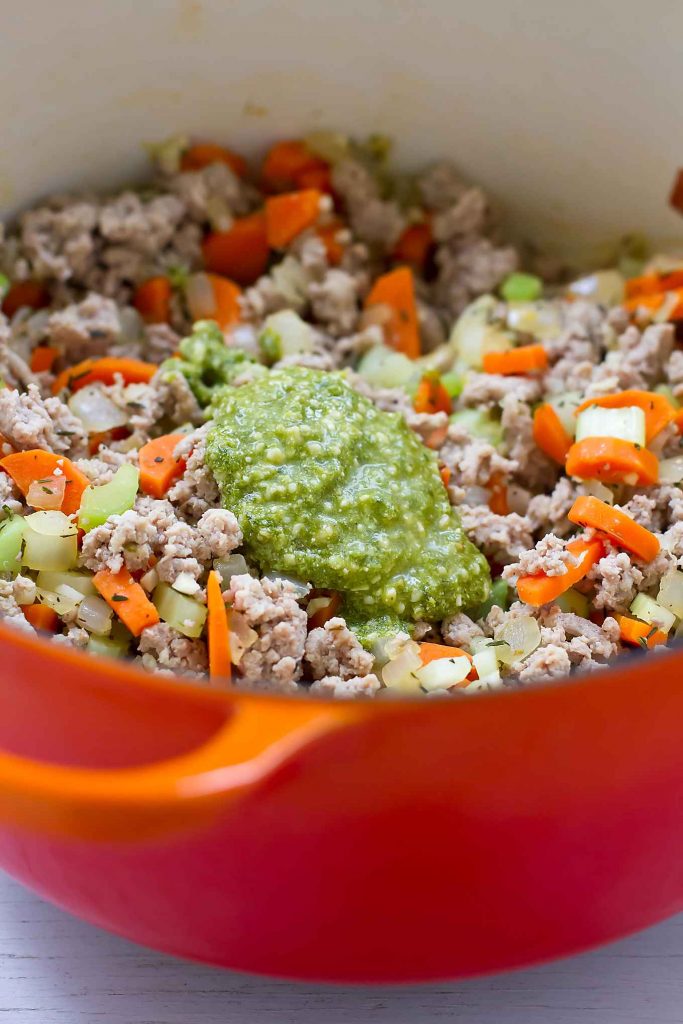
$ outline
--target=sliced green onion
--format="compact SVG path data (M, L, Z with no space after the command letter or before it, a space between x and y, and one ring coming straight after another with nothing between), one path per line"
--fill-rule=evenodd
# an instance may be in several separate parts
M597 437L605 437L621 439L641 446L645 445L646 434L645 413L640 407L606 408L598 406L590 406L578 414L576 425L576 442L580 441L586 438Z
M176 591L166 583L160 583L156 588L153 595L153 601L161 619L186 636L195 638L201 635L207 615L207 608L195 600Z
M676 619L674 613L660 604L651 597L644 594L638 594L630 606L630 611L638 618L654 626L663 632L668 633L674 624Z
M120 466L109 483L98 486L89 485L84 491L79 512L79 526L87 532L106 522L110 516L122 513L133 508L139 485L139 469L127 463Z
M75 568L78 560L77 535L77 527L66 515L58 511L39 511L25 517L24 546L22 557L22 564L33 570L63 571Z
M20 558L25 528L25 520L22 516L12 514L0 524L0 572L16 575L20 568Z
M500 287L502 298L509 302L535 301L541 297L543 290L543 283L537 276L526 273L516 272L509 275Z

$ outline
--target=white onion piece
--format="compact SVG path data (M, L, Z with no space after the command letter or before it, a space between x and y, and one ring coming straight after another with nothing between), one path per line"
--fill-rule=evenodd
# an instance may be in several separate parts
M619 305L625 298L625 281L623 275L617 270L611 269L599 271L574 281L568 287L568 291L571 296L585 299L608 306Z
M209 319L213 317L216 311L216 302L212 283L207 275L203 273L195 273L188 278L185 295L188 307L193 320Z
M79 591L65 585L61 585L58 591L54 592L45 590L38 588L36 592L39 602L48 606L60 615L63 615L74 611L81 603L85 599Z
M102 390L100 384L87 385L76 392L69 399L68 405L70 409L82 422L87 433L98 433L107 431L120 426L124 426L128 421L128 414L114 403Z
M143 575L139 581L144 590L149 593L153 591L159 582L159 576L157 571L154 567Z
M676 616L672 611L665 607L648 595L638 593L629 607L634 616L664 632L668 633L675 623Z
M77 527L60 511L38 511L25 517L24 548L21 560L23 565L35 570L62 571L75 568L78 559L77 536Z
M281 573L268 573L262 578L275 582L289 583L294 590L296 599L299 600L307 596L311 589L311 585L289 575Z
M97 592L92 581L92 576L82 572L71 572L43 571L38 574L36 582L39 588L50 591L58 592L60 587L64 585L78 591L84 596L95 596Z
M611 489L601 482L597 480L586 480L583 484L584 489L587 494L595 497L610 505L614 505L614 495Z
M26 497L28 505L35 509L44 510L59 510L63 502L66 484L66 478L63 473L61 476L52 476L32 481L29 487Z
M538 623L532 616L520 615L505 622L495 633L495 639L504 641L509 645L514 661L523 660L539 646L541 641L541 635Z
M669 610L679 618L683 619L683 572L677 569L673 569L664 574L661 579L659 592L657 598L657 602L665 608Z
M239 665L245 652L249 650L258 639L258 635L248 624L244 616L240 612L231 611L229 615L230 641L230 653L233 664Z
M110 632L112 621L112 610L100 596L87 596L81 601L77 616L77 623L89 632L98 635L104 635Z
M416 645L409 641L398 654L390 659L381 670L382 681L386 687L399 690L404 693L418 693L420 689L420 682L416 674L417 670L423 666L419 654L415 652Z
M141 340L145 335L143 320L137 310L130 306L125 306L119 310L119 315L120 331L119 336L121 341L127 342L128 341L133 342Z
M200 588L195 578L189 572L181 572L172 584L172 588L180 593L190 596L192 596L198 592Z
M661 460L659 464L659 479L661 483L670 483L674 484L683 481L683 455L677 455L670 458Z
M415 673L422 688L428 691L445 690L465 680L471 669L470 659L463 655L457 655L452 658L442 658L434 660L418 669Z
M242 554L232 554L228 557L214 560L213 567L218 573L225 588L233 576L249 574L249 569L246 560Z
M494 684L500 681L500 674L494 649L487 647L476 653L473 657L473 663L481 683Z

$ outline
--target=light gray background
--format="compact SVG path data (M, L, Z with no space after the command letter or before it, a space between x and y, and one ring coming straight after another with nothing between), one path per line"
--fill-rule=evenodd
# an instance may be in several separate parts
M0 874L0 1024L199 1024L415 1024L454 1021L463 1024L683 1024L683 916L600 951L528 971L468 982L399 989L383 987L360 989L292 984L254 978L189 964L152 953L74 920Z

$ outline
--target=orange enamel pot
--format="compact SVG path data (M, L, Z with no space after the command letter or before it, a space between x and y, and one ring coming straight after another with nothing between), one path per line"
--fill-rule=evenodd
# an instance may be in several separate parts
M675 652L630 661L574 682L459 700L404 700L349 703L220 692L143 674L119 663L95 659L28 637L0 624L4 666L0 683L0 865L38 892L89 921L158 949L242 970L299 978L356 982L428 980L503 969L573 952L644 926L683 908L683 764L680 724L683 719L683 654Z

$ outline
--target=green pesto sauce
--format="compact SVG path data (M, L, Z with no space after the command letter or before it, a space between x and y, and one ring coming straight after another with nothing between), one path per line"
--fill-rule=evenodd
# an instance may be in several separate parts
M277 570L344 594L345 615L370 638L384 615L387 622L434 621L485 600L491 587L487 561L467 538L449 502L438 471L435 453L426 448L398 414L385 413L352 389L341 374L291 367L277 370L245 386L219 391L214 403L214 417L207 444L207 462L220 487L225 506L234 512L243 531L247 553L265 571Z

